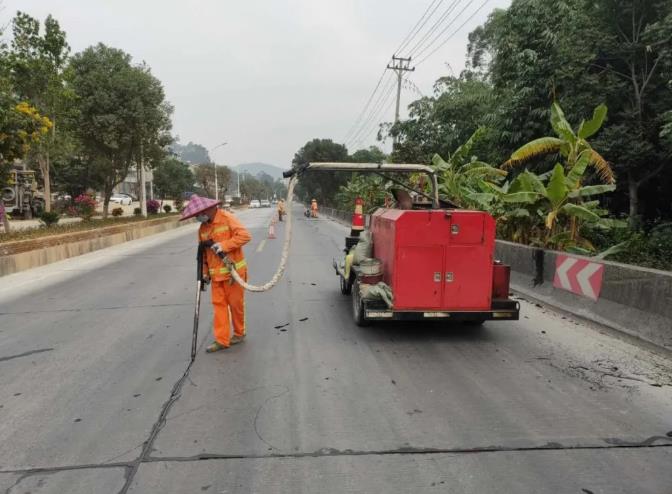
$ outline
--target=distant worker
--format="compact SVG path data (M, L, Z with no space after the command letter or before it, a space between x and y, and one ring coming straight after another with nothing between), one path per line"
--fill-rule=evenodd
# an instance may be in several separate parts
M283 220L283 216L285 213L285 204L283 199L279 199L277 206L278 216L279 221L282 222Z
M199 231L199 246L207 247L204 253L203 272L204 282L213 284L211 294L214 313L214 322L213 326L214 342L206 348L206 352L211 353L226 349L234 344L241 343L246 335L244 288L233 281L229 269L219 256L223 254L234 263L235 269L243 279L247 281L247 267L242 248L246 244L252 239L248 231L231 212L218 209L219 201L193 195L188 205L182 213L181 220L195 217L201 224ZM231 337L231 321L233 325L233 337Z
M313 198L311 202L311 217L313 218L317 218L318 216L318 206L317 202L315 198Z

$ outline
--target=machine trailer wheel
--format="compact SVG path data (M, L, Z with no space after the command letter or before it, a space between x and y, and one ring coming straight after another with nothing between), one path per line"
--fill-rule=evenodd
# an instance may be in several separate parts
M361 299L360 294L360 290L359 281L356 279L352 286L352 299L353 317L354 321L357 326L364 327L370 325L370 321L366 321L364 314L364 305Z
M347 281L343 276L339 276L340 282L341 293L346 296L351 294L352 292L352 284L349 279Z

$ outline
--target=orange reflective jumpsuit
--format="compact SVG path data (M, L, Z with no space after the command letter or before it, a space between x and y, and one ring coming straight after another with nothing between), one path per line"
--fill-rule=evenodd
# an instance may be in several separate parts
M317 218L318 214L318 208L317 201L313 200L311 203L311 215L313 218Z
M212 300L214 312L214 340L224 347L230 346L231 328L231 318L233 321L233 329L235 334L240 337L244 337L246 333L244 290L238 283L231 283L232 279L229 270L220 258L210 249L206 249L206 255L204 259L204 275L209 276L211 280ZM251 235L245 227L231 213L218 209L213 221L201 224L199 231L199 241L206 241L211 240L215 243L220 243L228 258L235 263L236 269L243 279L247 280L247 267L242 248L247 243L251 240Z

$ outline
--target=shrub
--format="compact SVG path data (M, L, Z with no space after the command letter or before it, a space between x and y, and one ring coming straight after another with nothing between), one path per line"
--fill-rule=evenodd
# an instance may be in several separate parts
M174 200L174 204L175 210L179 212L180 211L182 210L184 202L182 197L179 197Z
M139 216L143 213L142 212L141 208L137 207L133 210L134 217L135 216Z
M160 202L156 200L147 200L146 202L147 212L150 214L156 214L159 212L160 206Z
M97 206L97 202L92 196L85 194L81 194L74 199L74 207L68 212L74 216L78 216L85 220L90 220L94 213Z
M119 207L112 209L111 213L113 217L119 217L123 215L123 208Z
M44 211L39 218L41 222L44 226L49 227L58 223L60 217L59 213L54 211L48 212Z
M619 262L657 269L672 270L672 223L663 223L655 225L647 225L645 230L617 229L605 232L591 232L590 239L596 246L598 251L605 250L614 245L623 244L622 248L616 253L605 259Z
M165 213L169 213L173 210L172 209L171 205L167 204L163 206L163 211L164 209Z

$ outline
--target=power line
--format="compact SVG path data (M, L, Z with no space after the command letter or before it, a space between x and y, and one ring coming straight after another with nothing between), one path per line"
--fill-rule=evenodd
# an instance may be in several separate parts
M469 7L473 4L474 0L469 0L462 10L456 15L453 18L442 30L441 32L437 34L434 38L417 53L417 57L420 58L427 50L431 49L433 45L437 42L462 15Z
M429 58L435 53L439 50L451 39L470 21L474 18L479 11L490 1L486 0L472 13L472 15L465 20L461 25L446 38L433 50L426 56L419 61L416 65L416 67L425 61Z
M362 135L373 122L375 126L375 121L380 113L381 108L382 108L392 92L394 88L394 82L390 80L390 82L383 91L381 91L378 98L366 120L362 124L358 131L351 139L350 144L353 144L361 140Z
M436 21L420 39L414 45L408 52L408 57L413 57L418 47L422 45L440 26L445 20L452 12L457 4L460 0L453 0L453 1L440 16Z
M344 141L348 141L351 135L355 130L363 117L380 86L382 81L386 74L388 70L384 69L373 91L367 101L362 110L344 138Z
M375 126L377 124L377 120L390 97L393 93L394 87L395 85L393 79L387 86L385 90L381 92L375 106L367 119L361 127L358 132L351 140L352 145L360 143L364 135L366 135L371 125Z
M391 109L394 102L394 98L390 99L390 97L394 94L392 90L390 90L387 95L387 96L383 101L383 103L380 108L378 114L373 120L373 125L370 125L368 129L363 133L355 144L358 145L354 147L359 147L367 141L371 134L376 128L378 124L379 117L381 116L385 109ZM387 105L388 101L391 104Z
M445 0L439 0L438 2L428 17L427 14L432 7L437 1L437 0L432 0L432 1L416 24L403 40L399 47L395 50L394 54L400 54L403 49L407 46L420 31L429 20L434 13L443 2Z

